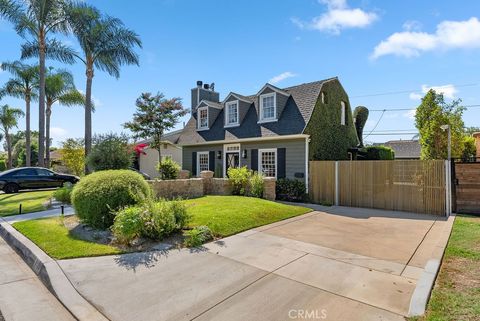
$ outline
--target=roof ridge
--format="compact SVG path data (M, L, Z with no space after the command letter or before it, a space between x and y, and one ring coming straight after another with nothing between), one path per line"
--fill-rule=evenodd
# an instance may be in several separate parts
M333 80L338 80L338 77L336 76L334 77L326 78L326 79L309 82L296 85L288 87L283 88L282 90L290 90L294 88L307 85L311 85L315 84L322 83Z

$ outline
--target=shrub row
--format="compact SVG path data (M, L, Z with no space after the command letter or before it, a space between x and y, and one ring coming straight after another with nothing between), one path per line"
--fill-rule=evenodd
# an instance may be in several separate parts
M276 199L286 201L299 202L308 201L308 196L306 193L306 187L304 182L294 179L283 178L277 180L276 185Z
M70 183L65 183L64 186L58 189L53 193L53 197L58 201L62 203L71 204L71 194L73 190L73 185Z
M365 148L366 150L366 160L394 160L395 156L394 150L392 148L384 146L370 146Z

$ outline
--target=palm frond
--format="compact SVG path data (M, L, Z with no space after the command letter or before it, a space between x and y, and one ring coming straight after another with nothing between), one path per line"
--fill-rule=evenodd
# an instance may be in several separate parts
M46 44L46 58L59 61L65 63L69 64L73 64L78 56L77 52L68 46L59 41L55 39L47 39ZM21 49L21 59L25 59L29 58L38 57L39 53L39 45L37 41L33 41L22 44Z
M62 105L69 106L77 106L84 105L85 103L85 97L80 91L76 90L72 90L68 92L59 97L58 102Z

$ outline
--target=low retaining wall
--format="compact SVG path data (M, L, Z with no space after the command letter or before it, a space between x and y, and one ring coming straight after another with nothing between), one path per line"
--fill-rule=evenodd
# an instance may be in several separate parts
M206 195L231 195L232 191L229 181L225 178L213 178L214 173L211 171L203 171L200 178L181 179L169 180L152 180L148 181L152 188L156 197L169 199L178 197L185 198L194 198ZM263 198L270 200L275 200L276 194L275 195L276 181L274 178L264 178L264 193ZM181 177L185 177L184 172Z

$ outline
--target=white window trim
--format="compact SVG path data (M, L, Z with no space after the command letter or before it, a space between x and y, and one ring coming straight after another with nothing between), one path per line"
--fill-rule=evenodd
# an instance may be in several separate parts
M201 152L197 152L197 174L196 172L197 177L200 177L201 170L200 169L200 155L207 155L208 163L209 166L210 162L209 156L210 156L208 151L203 151Z
M326 96L324 92L322 90L321 95L321 101L324 105L325 103L325 98Z
M235 127L239 126L239 100L234 100L236 101L230 101L225 103L225 126L223 126L227 128L230 127ZM228 123L229 117L230 116L229 111L229 106L235 104L237 105L237 122L233 123Z
M209 128L209 117L208 106L206 107L199 107L197 110L197 131L208 130ZM200 127L201 123L201 119L200 114L202 110L206 110L207 112L207 126L205 127Z
M259 112L259 119L258 123L264 123L277 121L277 107L276 92L271 92L273 93L263 94L259 96L259 103L260 107ZM270 97L273 96L273 100L274 114L273 118L263 118L263 98L268 97Z
M237 144L224 144L223 147L223 160L222 158L223 166L223 177L227 177L227 175L226 170L227 172L226 165L226 154L229 153L238 153L239 157L239 167L243 166L242 165L241 152L241 144L239 143ZM238 147L238 151L227 151L228 147Z
M259 149L258 152L258 172L262 174L263 176L262 157L262 153L269 152L275 152L275 174L274 178L277 178L278 174L278 153L276 148L272 148L268 149ZM266 176L264 177L268 177L270 176Z
M346 105L344 101L341 101L341 125L346 125Z

